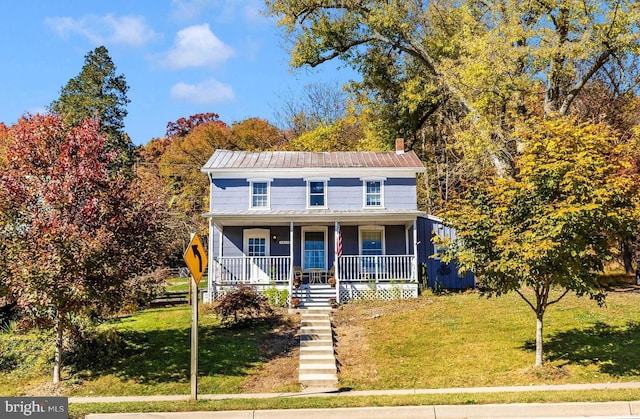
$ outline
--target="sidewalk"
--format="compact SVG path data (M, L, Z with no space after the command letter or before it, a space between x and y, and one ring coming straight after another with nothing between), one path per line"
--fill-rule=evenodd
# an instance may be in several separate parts
M147 413L135 414L96 414L88 415L87 419L258 419L319 419L387 419L393 418L412 419L462 419L551 418L578 418L583 417L618 418L640 418L637 414L640 410L640 402L613 402L609 403L575 403L487 405L428 406L379 407L357 408L307 409L234 411L206 412Z
M576 418L583 417L618 418L640 418L640 401L627 402L585 403L528 403L472 405L448 405L385 407L265 410L187 412L122 413L116 414L89 414L87 419L216 419L220 418L239 419L298 419L303 416L307 419L336 419L348 417L350 419L377 419L402 418L449 419L530 418ZM555 385L430 389L377 390L365 391L324 391L320 389L308 389L304 392L292 393L230 394L208 394L198 395L199 400L290 398L311 397L342 397L425 394L555 391L616 389L640 389L640 382L618 383ZM169 401L179 401L190 400L188 395L150 396L76 397L69 398L69 403Z
M326 391L322 389L308 389L302 392L286 393L204 394L197 395L199 400L249 399L324 397L345 397L368 396L397 395L440 394L481 393L516 392L551 391L569 391L617 389L640 389L640 382L627 382L625 383L607 383L546 385L487 387L457 388L419 389L380 390L356 391ZM90 403L168 401L174 401L189 400L190 395L156 395L152 396L120 396L88 397L69 397L69 403Z

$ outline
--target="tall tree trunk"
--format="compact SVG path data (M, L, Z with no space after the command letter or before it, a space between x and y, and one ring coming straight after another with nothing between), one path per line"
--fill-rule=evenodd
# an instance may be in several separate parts
M629 274L633 272L633 265L632 267L633 257L631 247L629 240L623 238L622 243L622 254L623 262L626 274Z
M543 319L544 311L538 309L536 312L536 351L535 366L540 368L543 364Z
M62 357L63 335L63 323L64 315L61 310L57 310L55 325L55 335L56 333L55 342L54 364L53 377L53 383L57 383L60 382L61 374Z

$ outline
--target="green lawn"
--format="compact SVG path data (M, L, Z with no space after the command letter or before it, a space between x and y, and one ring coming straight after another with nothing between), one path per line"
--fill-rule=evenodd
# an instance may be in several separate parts
M545 328L545 356L548 366L540 370L533 369L535 323L533 313L515 294L488 300L474 292L441 296L425 295L413 300L384 302L374 301L345 304L335 315L341 387L355 390L374 389L454 387L640 381L640 293L609 292L606 307L599 307L589 299L570 296L547 311ZM105 327L115 327L126 344L126 350L110 367L78 372L72 378L67 375L68 395L118 395L189 394L189 365L190 307L182 307L145 310L114 321ZM222 329L213 315L200 315L200 346L199 393L240 393L244 383L258 372L265 361L260 353L260 347L269 332L268 326L232 330ZM594 392L554 392L552 396L537 394L476 395L401 397L384 403L436 403L436 399L456 403L479 403L525 401L600 400L619 399L612 391ZM209 402L193 405L177 403L174 409L200 408L204 409L290 407L322 407L378 404L384 399L358 398L351 401L318 400ZM39 364L40 371L16 374L10 373L0 375L0 395L24 394L35 384L41 384L50 379L50 369ZM639 391L624 391L624 398L639 398ZM153 405L137 404L135 409L154 409ZM101 405L95 411L118 409ZM78 414L93 408L77 406ZM277 391L296 391L289 387Z
M190 343L191 309L187 305L171 308L149 309L110 322L100 327L115 327L126 348L110 367L81 371L66 379L70 389L69 395L97 395L190 394ZM251 372L263 362L259 349L259 343L271 329L265 324L251 328L233 330L219 327L219 322L213 315L201 313L199 317L199 393L239 393L244 381ZM49 367L38 372L0 375L0 395L15 395L30 391L34 384L40 385L50 380Z
M131 350L112 370L86 376L87 380L72 395L102 394L121 395L158 394L188 394L190 390L190 336L191 312L188 306L181 307L145 310L133 316L121 319L117 323L117 327L131 344ZM266 326L257 327L252 329L232 330L220 328L217 319L211 315L199 315L199 378L198 385L200 393L240 393L242 383L251 370L262 362L258 347L258 340L267 330Z
M165 287L167 291L188 291L190 286L190 278L184 278L176 277L170 279L166 282L169 284ZM207 280L204 276L198 284L198 289L203 290L207 290Z
M357 389L468 387L480 386L576 383L632 381L640 379L640 294L613 292L608 294L606 307L601 307L587 298L568 296L557 305L551 306L545 316L545 355L548 365L539 371L533 368L535 356L535 318L532 310L515 294L488 299L472 292L445 296L423 296L419 299L405 302L366 302L350 304L337 313L338 357L342 364L341 385ZM357 342L350 343L357 332Z

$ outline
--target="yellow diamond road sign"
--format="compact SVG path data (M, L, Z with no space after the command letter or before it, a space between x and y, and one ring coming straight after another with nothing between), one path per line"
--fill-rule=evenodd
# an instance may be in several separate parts
M193 234L190 242L185 252L183 257L197 285L198 284L203 275L205 269L207 265L208 260L206 252L197 234Z

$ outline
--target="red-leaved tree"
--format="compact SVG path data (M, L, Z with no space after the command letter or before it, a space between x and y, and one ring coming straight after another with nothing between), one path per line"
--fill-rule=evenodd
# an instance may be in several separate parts
M87 120L70 130L59 117L48 114L22 117L18 123L10 128L6 148L6 165L0 179L0 248L3 254L0 272L7 299L12 300L27 313L37 319L49 321L55 328L56 339L53 381L60 381L63 335L71 315L79 313L105 313L121 307L127 283L133 277L154 268L153 263L156 259L154 238L162 229L162 221L158 216L161 203L148 194L141 194L137 181L109 173L109 164L115 155L106 151L106 138L100 133L98 120Z
M190 133L197 126L207 123L213 123L225 127L227 126L224 122L219 120L219 115L215 113L210 112L208 113L201 113L192 115L188 118L181 117L177 121L168 123L167 125L166 136L170 138L184 137Z

